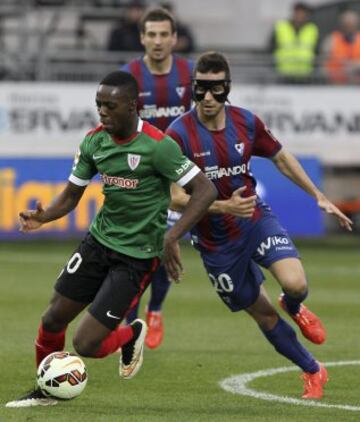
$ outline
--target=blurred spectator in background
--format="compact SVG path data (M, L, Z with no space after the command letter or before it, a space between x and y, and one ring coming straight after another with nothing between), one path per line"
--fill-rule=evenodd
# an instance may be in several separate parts
M354 11L347 10L340 15L339 22L339 29L332 32L329 37L324 40L322 51L327 58L325 62L325 70L330 81L334 83L349 83L353 82L360 83L360 43L359 20L358 14Z
M299 2L294 5L292 17L288 20L281 20L276 23L272 33L269 47L274 59L276 69L281 81L299 83L308 82L314 71L316 56L318 51L319 33L317 26L309 20L311 11L310 7L306 3Z
M96 7L116 7L122 4L123 2L123 0L92 0L92 5ZM88 4L91 2L87 1L87 5Z
M3 20L1 16L0 18L0 51L4 51L5 49L4 35L3 26ZM6 76L7 70L6 72L6 67L4 61L5 61L3 56L2 58L0 55L0 80L4 78Z
M195 51L196 47L195 46L195 42L194 37L190 28L179 20L175 13L173 4L169 2L165 2L160 4L160 8L161 7L167 10L175 17L177 24L177 42L173 51L187 54Z
M65 0L35 0L34 4L36 5L34 6L64 6L65 4Z
M145 10L146 4L141 0L132 0L125 8L124 16L120 19L115 27L110 32L108 43L108 51L142 51L143 49L140 39L139 32L139 23Z

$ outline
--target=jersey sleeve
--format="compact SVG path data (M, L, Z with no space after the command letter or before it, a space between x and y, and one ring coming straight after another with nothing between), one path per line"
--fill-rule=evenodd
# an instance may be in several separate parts
M182 151L184 154L185 152L185 150L182 138L181 137L177 131L176 131L171 127L169 127L166 131L165 133L173 139L178 145Z
M259 117L255 116L255 135L253 151L253 155L262 157L269 158L273 157L282 147L281 143L277 140L271 132L262 121Z
M158 143L154 156L154 164L158 172L168 179L176 183L181 186L185 186L188 182L200 172L200 170L194 163L184 156L176 142L167 135L163 140Z
M97 172L92 156L89 150L89 140L86 136L80 145L79 149L75 156L73 165L72 172L69 177L69 181L79 186L85 186L89 184L91 179Z

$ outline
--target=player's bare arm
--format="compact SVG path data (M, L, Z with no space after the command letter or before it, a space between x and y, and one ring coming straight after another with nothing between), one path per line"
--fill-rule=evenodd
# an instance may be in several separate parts
M57 196L53 200L45 210L41 203L37 202L35 210L28 210L20 212L19 216L20 224L20 231L25 232L36 230L46 223L60 218L67 214L75 208L84 193L86 187L81 187L69 182L68 183L64 190Z
M248 197L241 196L246 189L246 187L242 187L235 190L230 198L226 200L215 200L210 206L208 210L209 213L218 214L229 214L243 218L250 218L254 213L257 195L253 195ZM171 191L171 195L172 199L170 207L176 211L182 212L189 200L189 195L179 186L175 184L172 184Z
M281 172L282 173L305 191L315 198L320 208L327 213L335 216L338 220L340 225L347 230L352 231L352 226L353 222L344 214L330 201L326 197L313 183L306 173L301 165L295 157L289 152L283 149L281 149L272 159L274 163Z
M164 240L164 249L163 262L166 270L171 281L179 281L182 271L182 267L179 248L178 241L183 236L197 223L217 196L217 192L214 186L206 177L203 173L199 173L184 186L186 191L189 195L189 199L186 206L184 207L182 216L177 222L166 234Z
M210 206L209 211L211 213L230 214L238 217L245 218L251 218L255 210L256 200L257 196L253 195L248 197L243 197L242 195L247 188L244 186L235 190L230 198L226 200L217 200Z

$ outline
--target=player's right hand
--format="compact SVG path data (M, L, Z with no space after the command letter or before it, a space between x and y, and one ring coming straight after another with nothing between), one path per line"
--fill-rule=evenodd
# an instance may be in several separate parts
M21 232L27 232L38 229L43 224L41 220L41 217L44 212L44 210L40 202L36 202L36 209L34 210L30 210L24 211L19 213L20 229Z
M253 195L248 197L242 197L241 195L246 189L245 185L235 190L232 195L229 199L224 201L224 212L238 217L245 218L251 218L255 210L257 195Z
M165 235L164 239L163 262L169 281L179 283L183 272L183 268L181 260L180 251L179 245L177 241L169 237L169 230Z
M349 231L352 231L353 221L344 214L330 201L323 195L322 194L318 200L318 206L327 213L333 215L338 219L339 223L341 226Z

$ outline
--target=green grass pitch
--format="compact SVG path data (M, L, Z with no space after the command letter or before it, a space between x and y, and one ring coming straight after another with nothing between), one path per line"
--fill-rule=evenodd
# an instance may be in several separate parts
M250 318L244 313L230 313L217 297L205 273L196 252L187 245L182 246L182 256L186 272L181 283L173 286L164 309L166 333L162 347L154 351L146 350L143 368L133 380L125 381L118 378L118 359L116 355L100 360L85 359L89 373L88 387L80 397L50 408L6 409L3 405L9 400L14 399L33 385L34 375L34 357L33 344L40 315L46 307L51 294L54 281L76 244L72 242L35 242L9 243L1 242L0 247L0 355L1 371L0 394L0 421L75 421L145 421L323 421L360 421L360 412L331 408L306 407L266 401L224 392L218 382L232 375L291 365L272 349ZM360 318L360 238L356 235L313 242L298 242L310 283L310 294L307 305L321 316L328 332L328 340L323 346L316 346L303 339L303 343L322 361L359 360L360 356L359 322ZM360 366L345 366L329 368L330 381L325 391L324 403L360 406ZM274 376L256 379L249 386L259 391L299 398L303 389L299 372L288 372ZM275 304L280 290L275 281L267 274L266 286ZM72 351L71 336L76 320L68 331L66 350Z

